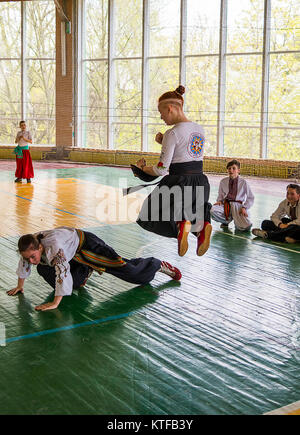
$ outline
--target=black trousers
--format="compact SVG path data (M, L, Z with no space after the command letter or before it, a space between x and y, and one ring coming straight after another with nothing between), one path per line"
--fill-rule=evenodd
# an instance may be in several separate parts
M130 283L142 285L149 283L154 277L156 273L160 268L161 264L160 260L153 257L149 257L147 258L138 258L128 259L122 258L127 263L120 267L106 267L105 272ZM85 241L82 247L83 250L87 250L93 254L112 259L118 258L120 256L112 248L94 234L84 231ZM73 289L79 288L87 277L89 272L93 267L92 263L88 266L80 263L73 259L69 262L70 266L70 270L73 280ZM55 272L55 268L47 265L38 264L37 269L38 272L51 287L55 289L55 283L56 277Z
M273 221L269 220L264 220L261 225L261 228L267 232L268 234L268 239L279 242L285 242L285 238L288 237L295 239L295 240L300 241L300 226L298 225L290 225L286 228L281 229L275 225ZM283 218L281 222L285 224L291 222L291 220L287 218Z

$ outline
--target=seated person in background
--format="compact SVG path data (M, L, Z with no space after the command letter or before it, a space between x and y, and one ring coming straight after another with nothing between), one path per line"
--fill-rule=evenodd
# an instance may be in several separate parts
M254 196L247 181L239 176L240 172L240 162L236 160L232 160L227 165L228 176L220 181L217 202L211 207L211 216L213 220L221 223L221 228L226 228L233 219L233 221L237 230L244 231L249 231L252 225L252 224L249 218L249 211L248 211L254 202Z
M256 228L251 231L255 236L274 241L281 242L295 243L300 240L300 186L297 184L289 184L287 187L286 199L282 201L271 216L271 220L264 220L261 225L262 229Z

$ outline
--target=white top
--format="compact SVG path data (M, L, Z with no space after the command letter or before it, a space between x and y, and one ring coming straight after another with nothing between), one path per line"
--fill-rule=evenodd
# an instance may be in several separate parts
M280 223L282 223L281 220L284 216L285 217L291 218L290 213L290 206L291 206L290 202L286 199L281 202L280 203L278 207L271 216L271 219L277 227ZM296 216L297 218L286 225L300 225L300 202L299 200L296 206Z
M254 196L251 190L250 186L247 181L239 176L238 179L238 185L237 190L236 201L241 201L242 206L246 209L250 209L254 202ZM219 189L218 193L217 202L221 202L223 203L225 199L229 192L229 181L230 177L226 177L220 181Z
M17 134L16 139L18 143L19 146L22 147L30 145L30 143L25 141L22 137L22 139L18 139L22 136L23 136L27 139L32 141L32 137L30 131L19 131Z
M62 296L71 295L73 288L73 279L70 270L69 261L75 256L79 243L79 238L75 228L65 227L59 227L54 229L35 233L35 235L42 234L44 235L40 242L44 248L40 264L48 265L55 268L56 279L55 292L55 296ZM29 278L31 271L31 264L21 257L16 272L19 278Z
M193 122L181 122L174 125L174 127L166 131L163 136L162 147L159 164L152 167L156 175L161 176L167 174L171 163L180 163L194 161L199 161L203 160L205 137L205 135L203 127Z

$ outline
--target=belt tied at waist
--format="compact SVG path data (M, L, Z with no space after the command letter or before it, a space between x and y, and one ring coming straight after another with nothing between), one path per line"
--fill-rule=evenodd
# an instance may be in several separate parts
M238 200L229 199L225 198L224 201L224 213L226 220L228 220L230 215L230 202L236 202L242 204L242 201Z
M165 177L175 175L199 175L203 174L203 161L189 161L191 162L175 163L171 164L169 168L169 174ZM158 184L161 182L159 181L151 184L134 186L129 188L123 188L123 194L124 196L142 189L149 186L153 186ZM152 177L154 179L158 177Z
M102 256L87 249L82 249L86 239L84 232L80 229L76 229L79 239L79 244L75 256L72 258L76 261L82 264L84 264L97 271L101 274L101 273L105 272L107 267L112 268L123 267L127 263L120 257L115 258L117 259L112 259L105 256Z
M16 154L17 159L18 158L23 158L23 150L29 150L29 146L28 145L22 146L22 147L18 145L18 146L14 148L13 153Z
M169 175L201 175L203 172L203 162L202 160L200 161L194 161L178 163L172 163L169 168Z

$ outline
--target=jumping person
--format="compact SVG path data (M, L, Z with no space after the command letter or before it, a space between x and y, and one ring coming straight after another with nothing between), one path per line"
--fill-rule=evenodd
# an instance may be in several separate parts
M209 199L210 187L207 177L203 173L203 160L205 136L202 126L187 119L183 110L184 100L182 96L186 90L183 86L179 86L176 90L164 93L158 100L158 109L161 115L161 119L168 125L175 125L163 134L158 132L155 139L162 147L159 162L153 166L147 166L145 159L140 159L136 164L145 174L156 177L164 176L153 191L144 202L136 223L146 230L163 236L178 239L178 253L181 257L187 252L189 231L197 237L197 248L196 252L198 256L203 255L209 247L212 228L210 221L210 206ZM175 194L164 201L164 194L168 189Z
M271 216L271 220L264 220L261 225L261 229L255 227L252 231L253 235L266 239L279 242L295 243L300 241L300 186L297 184L289 184L287 187L286 199L281 202Z
M88 278L94 270L101 274L105 272L131 283L143 285L149 283L154 277L157 272L161 272L178 281L182 278L180 271L165 261L161 261L153 257L145 258L134 258L129 260L121 257L109 246L102 240L92 233L69 227L60 227L44 231L34 234L28 234L21 237L18 242L18 249L21 256L17 270L18 283L15 288L6 293L12 296L24 291L24 280L30 276L32 264L37 266L37 271L51 287L55 289L54 301L36 306L36 310L48 310L57 308L64 296L71 295L74 289L84 286Z
M237 230L244 231L249 231L252 225L249 215L249 210L254 202L254 196L248 183L245 179L240 177L240 162L236 160L232 160L227 165L227 171L229 176L221 180L219 187L217 201L211 208L211 215L213 220L221 223L221 227L224 228L228 227L229 223L233 220Z
M33 166L28 144L32 144L32 137L30 131L26 130L26 125L25 121L20 121L19 125L21 129L17 134L15 139L15 143L19 145L14 149L14 154L16 154L16 170L15 175L16 177L15 182L22 182L22 179L26 179L27 183L31 183L31 180L34 176Z

